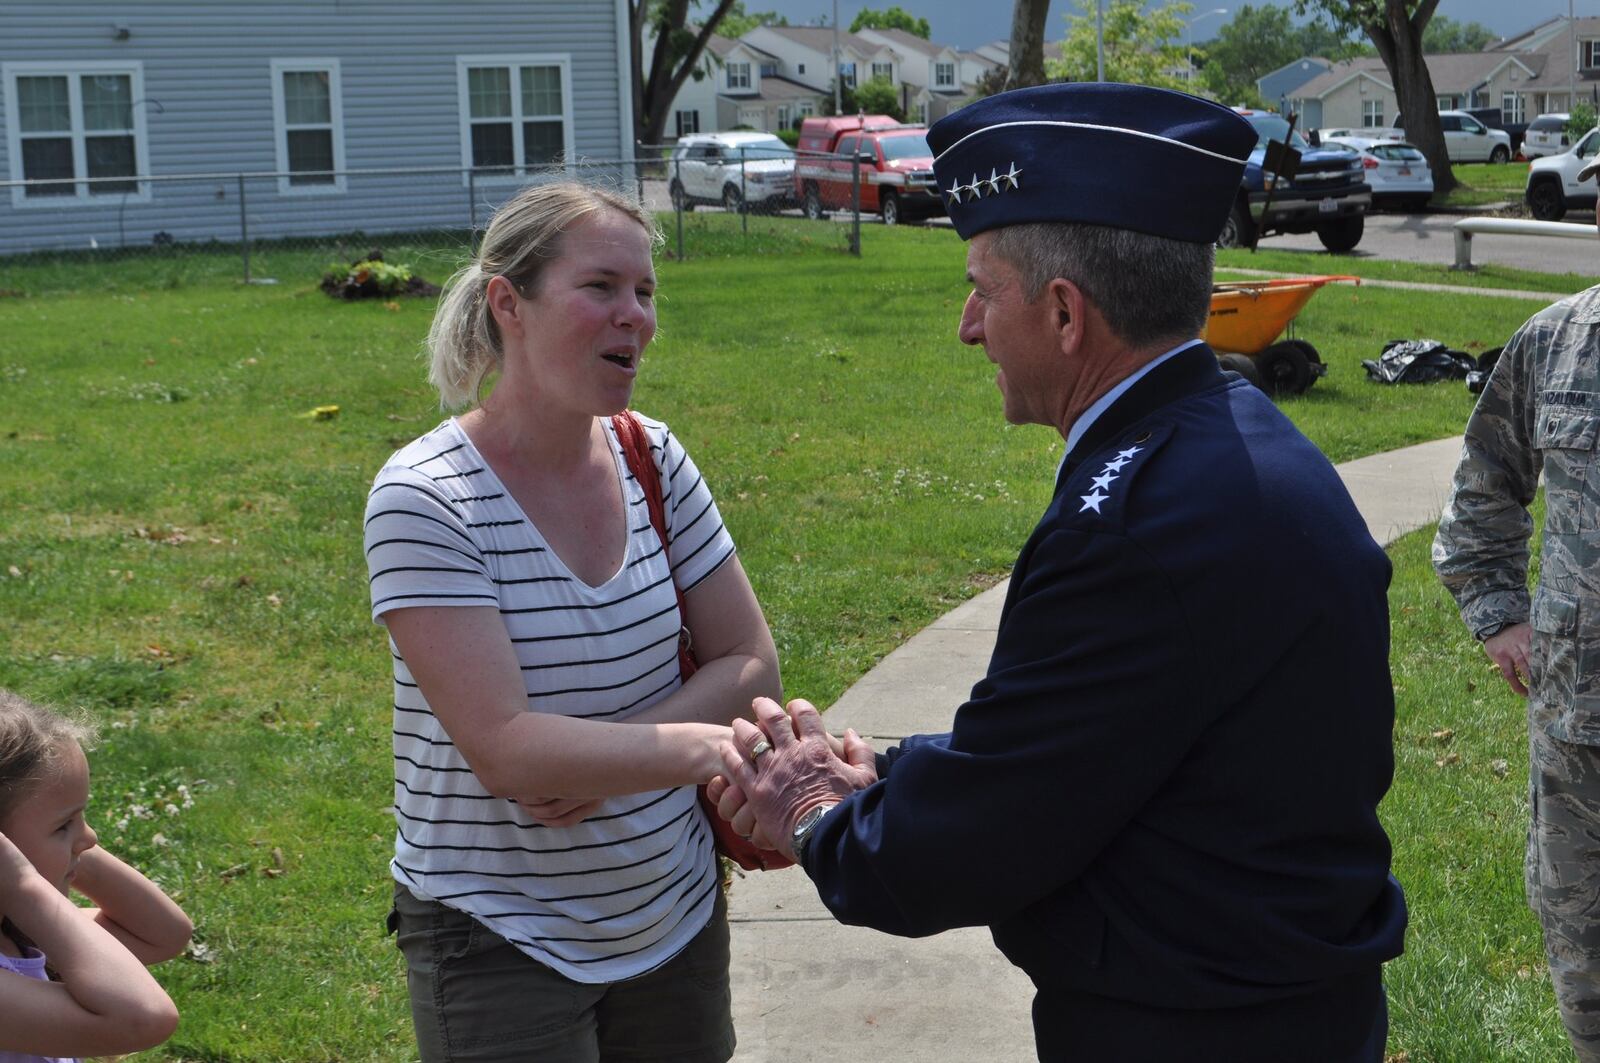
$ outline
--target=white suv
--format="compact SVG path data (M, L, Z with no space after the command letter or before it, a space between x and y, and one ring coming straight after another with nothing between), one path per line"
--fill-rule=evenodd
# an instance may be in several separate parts
M1450 163L1477 162L1505 163L1511 158L1510 135L1503 130L1489 128L1479 119L1465 111L1447 110L1438 112ZM1403 117L1397 114L1395 124L1396 129L1404 130Z
M1564 112L1538 115L1527 129L1521 150L1523 158L1531 159L1559 154L1569 150L1570 141L1566 131L1569 115Z
M698 203L719 203L732 212L739 210L747 203L771 210L794 204L794 151L779 138L771 133L748 131L685 135L677 141L668 164L669 188L675 210L689 211Z
M1600 129L1593 129L1580 138L1574 147L1560 154L1535 159L1530 163L1529 176L1525 191L1525 200L1536 220L1559 221L1569 209L1594 209L1600 193L1594 176L1580 183L1577 179L1578 172L1600 151Z

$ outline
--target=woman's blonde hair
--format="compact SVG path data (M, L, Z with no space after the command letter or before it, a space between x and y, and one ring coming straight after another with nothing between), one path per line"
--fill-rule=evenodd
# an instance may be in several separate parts
M8 815L17 802L25 797L33 785L56 768L68 743L86 746L94 739L94 728L82 721L70 719L7 690L0 688L0 820Z
M638 221L656 247L663 239L653 217L637 199L603 188L564 179L525 188L500 207L492 217L475 261L456 273L445 286L427 340L430 361L429 380L439 392L443 408L461 407L476 398L485 376L500 365L502 354L499 331L485 299L486 286L494 276L504 276L524 297L531 297L537 290L545 264L559 256L561 237L577 223L608 209Z

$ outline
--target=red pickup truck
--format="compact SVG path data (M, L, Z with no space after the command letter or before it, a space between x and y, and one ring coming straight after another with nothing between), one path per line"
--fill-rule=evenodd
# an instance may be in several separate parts
M884 114L830 117L810 117L803 119L797 146L794 189L807 217L819 221L827 210L851 209L856 158L860 159L860 210L879 213L886 224L895 224L904 218L942 213L945 205L935 182L926 126L900 124Z

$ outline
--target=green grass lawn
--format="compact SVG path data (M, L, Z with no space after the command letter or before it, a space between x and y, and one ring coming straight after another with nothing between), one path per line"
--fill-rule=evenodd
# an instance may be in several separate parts
M0 329L0 575L0 683L49 702L87 707L103 724L92 813L104 842L158 877L196 919L202 952L159 971L185 1014L178 1036L149 1058L224 1060L409 1059L412 1047L400 959L382 932L390 845L389 666L381 631L368 621L360 525L367 484L389 452L439 421L417 352L432 309L427 302L336 304L314 288L330 252L282 252L262 260L279 284L247 288L196 257L95 266L28 262L1 268ZM827 705L883 655L942 612L1003 576L1047 498L1061 440L1046 429L1003 426L990 363L954 338L965 291L963 247L952 232L866 227L861 259L842 254L838 228L752 218L746 237L733 218L693 215L688 260L660 262L660 331L643 371L635 405L671 423L711 482L778 641L787 691ZM1385 811L1414 913L1407 956L1390 967L1395 1047L1418 1059L1543 1059L1559 1041L1532 920L1520 902L1523 747L1519 705L1483 667L1425 566L1425 535L1399 545L1394 600L1399 772ZM1283 409L1336 461L1459 432L1473 400L1461 384L1390 388L1367 383L1359 364L1389 339L1432 336L1471 351L1502 343L1539 302L1330 287L1315 297L1295 327L1321 350L1330 374ZM418 242L419 272L441 281L458 257L448 246ZM331 421L301 416L326 403L341 407ZM182 785L194 807L166 813Z
M1521 203L1529 171L1529 162L1514 160L1503 164L1481 163L1462 163L1452 165L1451 170L1459 183L1449 194L1433 199L1433 206L1466 207L1506 201Z

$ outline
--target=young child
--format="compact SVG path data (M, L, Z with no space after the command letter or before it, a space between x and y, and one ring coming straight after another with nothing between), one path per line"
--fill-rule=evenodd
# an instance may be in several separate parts
M90 775L82 746L89 736L87 729L5 690L0 690L0 1063L27 1063L73 1057L123 1054L155 1046L170 1037L179 1019L175 1006L144 967L177 956L187 943L193 926L182 910L145 877L100 847L85 817ZM97 904L95 908L78 908L67 898L73 888Z

